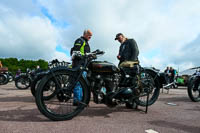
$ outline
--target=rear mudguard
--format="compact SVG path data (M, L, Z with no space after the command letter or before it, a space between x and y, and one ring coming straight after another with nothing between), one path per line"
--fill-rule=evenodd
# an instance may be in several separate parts
M151 68L147 67L142 68L146 71L148 71L154 74L154 79L158 79L159 83L159 88L162 88L163 86L163 79L160 75L159 71L156 69Z

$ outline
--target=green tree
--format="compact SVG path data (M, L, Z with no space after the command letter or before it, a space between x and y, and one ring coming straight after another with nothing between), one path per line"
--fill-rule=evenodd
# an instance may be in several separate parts
M0 58L1 61L3 65L3 67L8 67L9 71L13 73L14 75L18 69L21 69L22 72L26 72L26 71L27 68L31 69L35 69L37 65L39 65L41 69L47 69L48 67L48 62L44 60L40 59L35 61L33 60L26 60L22 59L18 60L17 58Z

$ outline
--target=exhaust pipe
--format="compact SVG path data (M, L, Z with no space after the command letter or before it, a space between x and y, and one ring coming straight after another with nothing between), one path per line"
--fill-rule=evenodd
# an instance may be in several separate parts
M114 94L113 98L117 98L115 99L122 98L131 98L129 97L133 95L133 93L132 89L128 88L124 88Z

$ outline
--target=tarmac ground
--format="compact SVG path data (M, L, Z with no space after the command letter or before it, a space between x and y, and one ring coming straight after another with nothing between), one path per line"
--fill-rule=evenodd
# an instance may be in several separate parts
M71 120L65 121L52 121L48 119L39 112L36 106L34 97L31 94L30 89L24 90L17 90L13 82L6 85L0 85L0 133L200 133L200 103L192 102L189 98L187 94L187 87L180 87L177 89L170 89L168 94L166 89L160 95L157 101L153 105L149 107L147 115L143 112L145 108L139 106L138 110L128 109L123 105L118 106L115 108L110 108L105 105L101 104L95 104L91 101L90 104L85 110L76 117Z

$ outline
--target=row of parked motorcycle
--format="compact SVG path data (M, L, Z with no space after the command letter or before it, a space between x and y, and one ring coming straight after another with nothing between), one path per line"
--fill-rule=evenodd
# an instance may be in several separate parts
M7 68L4 68L0 70L0 85L5 85L9 83L10 82L14 81L15 83L15 85L18 89L23 90L28 89L31 85L31 83L33 79L36 72L37 71L33 70L27 69L27 72L25 73L18 73L14 76L11 72L9 72Z
M152 68L148 68L142 67L138 64L130 64L134 67L126 67L118 68L113 64L109 62L105 61L96 61L97 57L104 54L104 51L97 50L93 52L82 56L79 52L73 54L82 60L82 64L76 67L72 67L70 63L66 62L59 62L58 60L54 60L51 62L49 64L48 70L43 70L27 71L27 73L22 73L15 78L15 84L18 89L26 89L30 87L32 95L36 98L36 104L39 110L43 115L52 120L66 120L71 119L80 113L84 108L88 106L91 99L97 104L104 104L110 107L114 107L120 104L125 104L126 107L130 109L134 109L138 106L142 106L146 107L147 112L147 107L155 103L159 96L160 92L160 88L166 87L166 81L164 75L157 70ZM200 101L200 84L199 80L200 74L192 76L188 85L188 93L190 98L194 101ZM79 91L77 94L77 87Z

